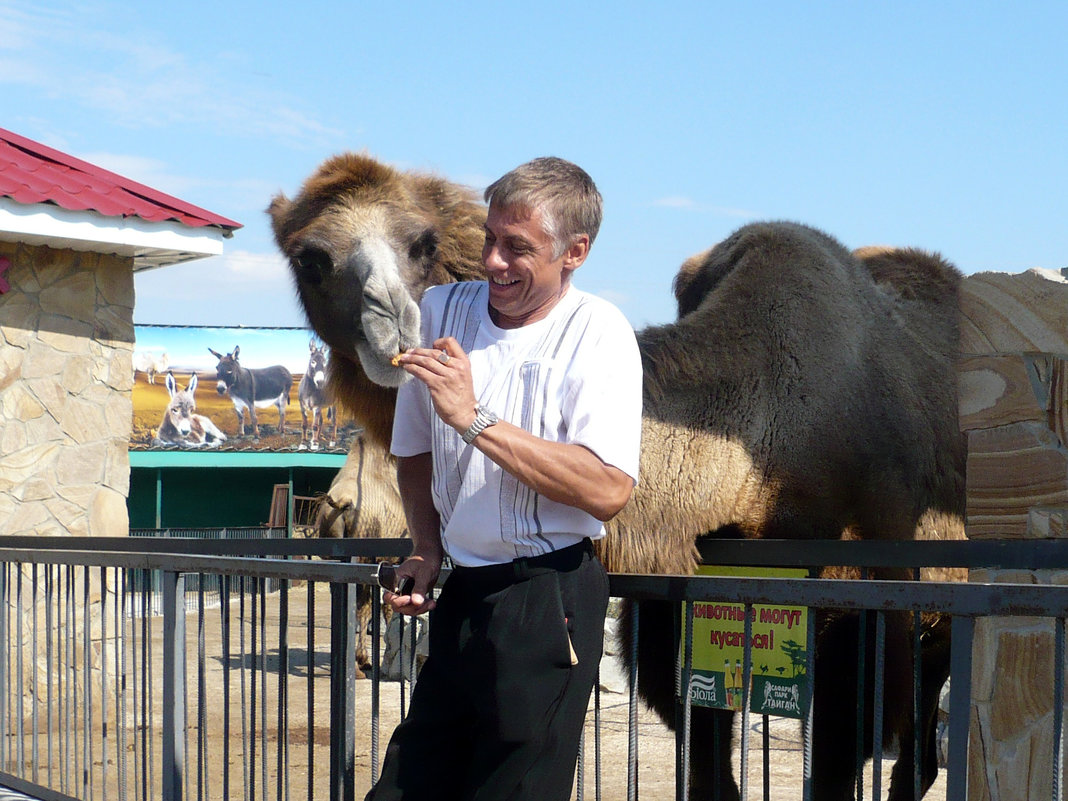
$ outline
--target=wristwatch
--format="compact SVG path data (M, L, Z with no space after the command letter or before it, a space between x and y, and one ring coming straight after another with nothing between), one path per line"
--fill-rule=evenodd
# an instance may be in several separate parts
M466 431L462 433L462 440L467 444L471 444L475 438L487 428L497 423L499 419L495 413L479 404L475 406L475 418L472 424Z

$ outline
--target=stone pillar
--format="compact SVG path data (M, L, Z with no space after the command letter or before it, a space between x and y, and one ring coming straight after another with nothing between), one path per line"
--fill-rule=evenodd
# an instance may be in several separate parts
M967 277L962 284L961 360L959 374L960 420L968 438L966 534L970 538L1065 538L1068 534L1068 439L1068 280L1060 272L1034 270L1021 274L983 273ZM973 658L969 764L969 799L976 801L1025 801L1050 798L1053 778L1053 696L1054 626L1051 620L1028 618L993 618L978 620ZM973 570L971 581L1052 584L1068 584L1068 571Z
M4 276L12 288L0 296L0 475L0 534L128 535L127 497L129 488L128 444L132 423L133 348L134 344L133 314L134 294L131 258L0 242L0 255L12 263Z

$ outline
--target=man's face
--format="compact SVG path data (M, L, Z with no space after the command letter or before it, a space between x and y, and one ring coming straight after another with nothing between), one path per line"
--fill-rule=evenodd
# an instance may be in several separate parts
M585 258L589 240L582 239L557 258L553 258L553 242L543 227L540 209L502 208L491 205L485 225L485 242L482 253L482 260L489 283L489 302L495 323L502 328L518 328L545 318L563 295L568 287L571 273Z

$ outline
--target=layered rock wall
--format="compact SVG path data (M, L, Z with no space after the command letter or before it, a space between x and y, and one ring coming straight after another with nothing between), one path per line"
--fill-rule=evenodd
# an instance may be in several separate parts
M0 477L0 534L124 536L128 533L127 497L129 486L128 443L132 422L134 284L131 260L117 256L0 242L0 255L11 263L4 276L11 288L0 296Z
M968 440L966 532L969 538L1066 538L1068 529L1068 279L1058 271L1034 270L1022 274L982 273L967 277L962 284L961 361L959 371L960 421ZM1054 621L1034 618L979 618L973 655L968 797L974 801L1026 801L1051 798L1053 784L1054 656ZM1068 571L1046 570L1023 571L992 568L972 571L971 581L991 583L1068 584Z

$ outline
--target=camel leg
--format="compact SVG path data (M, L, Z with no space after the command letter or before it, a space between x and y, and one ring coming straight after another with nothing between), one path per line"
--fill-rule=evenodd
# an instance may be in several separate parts
M854 798L857 757L857 728L858 698L857 689L858 617L854 615L829 615L823 611L817 611L817 653L813 699L813 720L812 765L813 797L819 801L850 801ZM865 741L870 743L870 709L866 707Z
M922 727L920 771L921 775L920 788L921 796L927 792L937 778L938 769L937 738L938 705L942 688L950 674L950 618L943 616L921 634L921 686L920 723ZM888 797L889 801L911 801L913 797L914 745L910 727L906 736L902 733L900 755L893 769Z
M678 631L679 604L667 601L641 601L639 616L638 679L639 694L669 728L677 730L678 707L675 694L675 663L678 650ZM691 711L690 775L689 801L736 801L740 798L738 787L732 775L730 759L733 711L693 707ZM629 668L631 651L633 602L625 601L619 627L622 658Z

